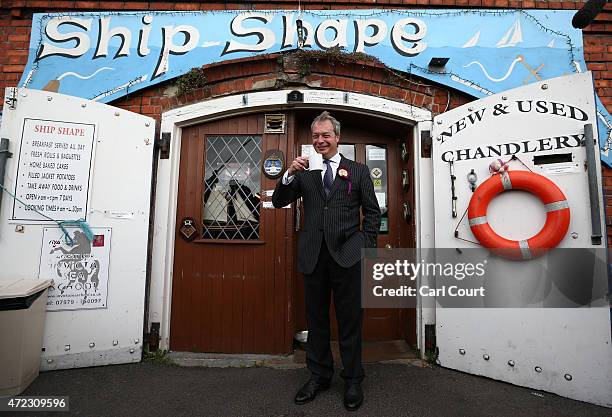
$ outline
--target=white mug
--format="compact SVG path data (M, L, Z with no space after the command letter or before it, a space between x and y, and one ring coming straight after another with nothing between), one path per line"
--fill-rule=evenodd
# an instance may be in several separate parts
M309 162L309 170L323 170L323 159L322 155L314 151L309 154L308 158Z

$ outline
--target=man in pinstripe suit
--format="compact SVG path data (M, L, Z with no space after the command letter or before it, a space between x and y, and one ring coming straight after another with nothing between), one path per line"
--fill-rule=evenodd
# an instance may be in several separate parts
M272 200L275 207L280 208L302 197L304 205L304 227L300 235L298 246L298 270L304 274L306 315L308 328L307 365L311 373L311 378L298 392L295 398L296 404L304 404L314 399L318 392L328 389L334 370L330 342L330 297L333 292L339 334L339 341L343 367L342 376L345 381L344 405L349 410L357 410L363 401L361 385L364 375L361 359L361 333L362 321L360 271L361 248L376 247L376 238L380 225L380 212L373 185L367 166L347 159L338 153L338 143L340 139L340 123L326 111L315 118L311 125L312 141L315 151L323 155L324 167L322 171L309 171L307 158L297 156L277 185ZM360 208L364 218L361 222Z

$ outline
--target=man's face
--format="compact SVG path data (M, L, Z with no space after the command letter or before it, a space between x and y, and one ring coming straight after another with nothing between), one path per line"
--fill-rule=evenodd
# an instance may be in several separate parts
M335 134L332 123L328 120L326 120L314 124L312 128L312 143L316 152L320 153L326 160L332 157L336 154L339 140L340 140L340 136Z

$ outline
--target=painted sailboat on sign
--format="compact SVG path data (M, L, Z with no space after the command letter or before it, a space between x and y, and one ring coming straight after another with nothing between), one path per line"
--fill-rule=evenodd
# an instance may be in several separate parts
M479 30L461 47L464 48L468 48L473 47L477 45L480 37L481 31Z
M516 46L518 43L523 42L522 32L520 22L518 18L513 25L505 34L496 45L497 48L510 47Z

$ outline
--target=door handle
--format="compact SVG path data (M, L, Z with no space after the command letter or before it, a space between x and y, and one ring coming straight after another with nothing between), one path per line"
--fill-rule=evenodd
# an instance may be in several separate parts
M385 246L385 249L390 250L393 248L391 244L387 243Z
M196 222L194 218L186 217L181 220L179 229L180 235L186 241L190 242L196 238L198 230L196 227Z

